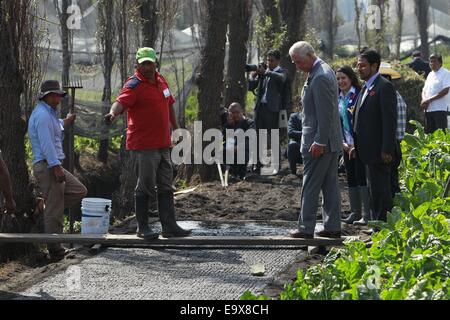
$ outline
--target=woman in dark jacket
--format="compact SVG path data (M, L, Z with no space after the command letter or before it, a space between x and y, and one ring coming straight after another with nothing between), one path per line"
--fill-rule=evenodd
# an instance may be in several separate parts
M339 100L339 109L341 121L344 140L343 142L344 158L347 176L347 180L349 189L349 195L351 210L351 215L346 219L342 221L349 224L366 225L370 215L370 200L364 166L359 159L355 158L354 145L353 116L360 91L361 91L361 86L354 70L348 66L343 66L338 69L336 73L340 91Z

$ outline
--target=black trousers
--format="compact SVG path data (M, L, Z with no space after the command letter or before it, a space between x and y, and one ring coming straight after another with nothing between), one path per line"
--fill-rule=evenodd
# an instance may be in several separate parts
M268 140L266 143L268 149L271 149L271 130L279 129L279 120L280 112L273 112L268 109L267 105L262 104L257 107L255 111L255 123L257 131L258 137L258 162L257 167L261 168L262 166L260 158L259 150L260 146L260 139L259 134L260 130L268 130ZM281 155L281 149L280 152Z
M349 156L347 152L344 152L344 161L346 170L348 187L350 188L359 187L363 187L367 186L366 171L365 165L361 161L358 157L354 159L349 159Z
M396 198L395 197L396 194L401 192L399 180L399 168L401 164L403 155L402 156L401 145L401 141L397 141L397 149L396 151L397 153L391 168L391 186L392 198Z
M443 111L439 111L435 112L427 112L426 115L426 132L427 134L431 134L440 129L444 130L448 129L448 125L447 112Z
M391 211L393 207L393 201L391 189L391 165L379 164L374 165L367 165L367 175L369 187L371 198L372 215L372 220L376 220L387 221L387 212Z

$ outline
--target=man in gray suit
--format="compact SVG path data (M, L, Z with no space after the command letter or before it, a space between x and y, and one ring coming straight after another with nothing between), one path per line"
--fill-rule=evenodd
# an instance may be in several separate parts
M330 66L316 56L315 51L308 42L297 42L290 50L291 57L298 69L309 74L307 82L303 89L302 100L304 111L301 148L304 164L304 176L301 209L299 221L299 229L292 233L290 237L309 239L313 238L316 225L316 219L320 190L323 194L323 208L324 230L315 234L320 237L333 238L341 238L341 201L338 178L338 158L342 148L342 137L338 105L338 86L335 73Z

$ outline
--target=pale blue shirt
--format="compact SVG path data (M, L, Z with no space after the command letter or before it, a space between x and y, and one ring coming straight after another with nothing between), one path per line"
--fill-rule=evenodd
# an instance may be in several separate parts
M365 87L367 90L370 89L377 78L379 75L380 77L380 72L377 73L373 76L366 82Z
M33 154L33 165L42 161L46 161L49 168L61 165L65 157L62 144L63 140L64 121L59 118L57 113L54 109L41 100L37 105L31 116L29 121L28 132Z

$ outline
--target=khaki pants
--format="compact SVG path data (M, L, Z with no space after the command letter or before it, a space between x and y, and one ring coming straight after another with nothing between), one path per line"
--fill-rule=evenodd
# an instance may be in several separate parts
M44 219L45 231L46 234L62 234L64 225L64 208L70 208L77 204L87 195L87 188L71 174L68 171L64 170L66 177L66 183L58 183L52 169L48 169L47 163L43 161L33 165L34 175L36 178L45 201ZM57 250L62 246L53 244L48 246L48 250Z

